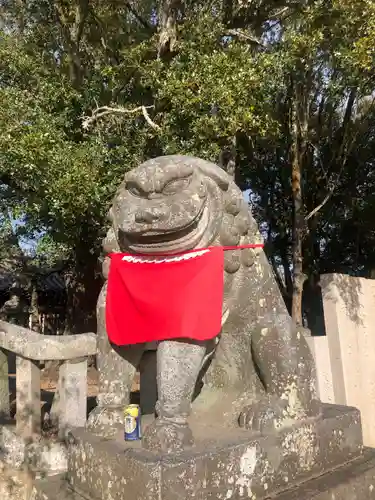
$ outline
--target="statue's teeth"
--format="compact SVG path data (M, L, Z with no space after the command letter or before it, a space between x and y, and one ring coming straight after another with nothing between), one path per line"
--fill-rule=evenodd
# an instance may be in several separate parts
M184 254L172 257L166 257L144 256L137 256L137 257L130 255L125 256L121 259L124 261L134 263L165 263L176 262L190 259L202 256L210 251L209 249L203 249L197 251L191 252Z

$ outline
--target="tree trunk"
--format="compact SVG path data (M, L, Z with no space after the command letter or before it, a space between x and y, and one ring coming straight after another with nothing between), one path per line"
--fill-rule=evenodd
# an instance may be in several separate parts
M80 48L81 40L84 32L84 28L89 14L89 0L78 0L73 3L75 12L74 20L73 24L69 19L69 3L68 6L68 10L64 2L59 1L55 2L57 21L60 26L62 35L65 43L68 62L69 64L69 75L72 83L75 88L80 88L83 81L85 69L81 59Z
M39 314L38 299L38 295L35 283L32 283L31 288L30 312L30 328L35 331L40 332Z
M25 1L23 0L16 0L15 4L17 9L18 31L19 35L23 35L24 34L25 26Z
M302 302L303 286L306 278L303 272L303 237L305 229L305 225L301 184L303 152L303 143L300 124L301 114L299 108L301 104L299 98L298 92L296 89L292 104L291 129L292 142L291 149L292 183L293 215L292 240L293 285L292 304L291 311L293 319L298 326L302 326L303 321L302 316Z
M159 48L158 53L160 58L174 51L177 40L177 18L179 9L181 6L181 0L162 0L159 12Z
M102 284L102 280L99 272L97 256L90 253L87 248L76 251L76 260L74 268L70 271L68 280L66 280L67 286L67 301L65 327L65 334L74 334L88 332L96 332L96 303L100 290Z

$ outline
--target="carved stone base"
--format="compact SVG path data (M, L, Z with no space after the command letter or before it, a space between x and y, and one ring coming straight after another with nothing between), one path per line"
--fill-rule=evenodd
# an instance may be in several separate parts
M0 427L0 460L6 465L16 469L26 468L30 471L48 476L58 474L66 471L67 467L67 450L65 444L58 441L54 442L36 435L31 438L25 439L17 434L13 425L4 425Z
M111 438L115 436L120 428L123 427L124 417L124 406L114 407L103 407L97 406L90 414L86 424L86 428L88 431L105 438Z
M85 497L100 500L110 498L117 500L127 497L136 499L161 500L207 499L224 500L243 498L262 499L290 489L297 485L362 457L362 441L360 415L356 409L325 404L323 418L317 421L306 421L272 435L255 434L242 429L229 429L201 424L193 429L196 439L195 446L178 454L158 455L143 449L141 442L124 443L122 434L115 439L103 439L84 430L73 431L69 450L67 483L77 492L81 492Z
M360 458L356 459L345 465L318 477L309 480L291 489L272 497L277 500L373 500L375 496L375 451L372 449L366 451ZM88 496L82 496L70 489L63 477L57 477L42 481L38 481L34 490L33 495L31 500L86 500ZM132 497L135 499L147 499L152 497L145 496L143 497ZM242 497L247 500L249 497L247 494ZM112 497L117 500L125 497ZM96 500L99 497L89 497ZM181 493L181 499L185 497ZM209 498L215 499L215 497L210 496ZM263 495L261 498L268 498ZM255 499L255 495L251 498Z

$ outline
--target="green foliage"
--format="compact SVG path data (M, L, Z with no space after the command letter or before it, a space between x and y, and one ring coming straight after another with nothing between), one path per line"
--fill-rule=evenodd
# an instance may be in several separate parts
M80 223L101 224L103 207L111 190L119 179L112 175L113 185L108 185L111 154L106 144L98 138L89 136L83 137L78 119L82 108L82 95L75 90L66 76L46 71L40 53L28 54L29 49L20 41L15 42L12 36L4 36L1 43L0 59L2 68L2 79L8 83L0 89L0 120L3 125L0 132L0 147L1 177L4 183L13 193L11 200L13 208L25 216L31 230L43 228L48 231L58 240L74 246L80 235Z
M217 161L221 153L235 147L235 159L242 175L242 185L253 189L254 209L268 231L276 267L282 265L286 274L290 265L291 230L293 223L290 182L291 117L297 103L297 114L304 127L300 132L304 145L302 183L306 216L329 197L309 221L304 246L305 267L308 273L340 266L345 259L339 252L335 262L333 241L346 241L343 226L339 219L346 218L363 227L371 223L372 160L374 151L373 109L370 97L374 89L375 6L371 0L341 0L277 1L245 2L181 2L176 27L177 41L171 52L158 57L160 50L159 29L163 29L157 14L165 2L140 1L134 4L118 0L28 1L3 3L0 11L3 23L0 41L0 176L3 202L18 218L22 218L30 235L36 231L45 234L38 247L39 254L52 263L61 255L73 262L84 262L84 254L97 254L109 201L125 171L147 158L159 154L186 153ZM129 111L148 105L150 118L158 127L150 127L141 112L109 114L98 120L87 131L82 128L82 118L101 106L121 106ZM349 245L349 267L370 265L359 249ZM369 232L361 231L360 245L370 248Z
M51 269L62 266L69 258L69 248L66 244L58 242L51 237L51 235L47 233L39 237L31 255L33 264L35 266L42 269Z

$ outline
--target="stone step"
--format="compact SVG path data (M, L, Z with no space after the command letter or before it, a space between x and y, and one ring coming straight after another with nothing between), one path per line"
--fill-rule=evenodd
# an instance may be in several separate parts
M275 496L275 500L374 500L375 496L375 449L366 449L362 458L353 461L342 467L323 475L305 482L299 486Z
M195 447L180 454L158 455L143 449L140 442L124 442L122 434L112 440L100 438L83 430L74 430L69 448L67 480L74 490L82 491L90 498L123 500L124 496L134 499L151 500L204 500L211 498L217 500L227 500L244 497L261 500L309 479L341 466L362 455L362 438L360 416L357 409L333 405L324 405L323 419L303 422L270 435L261 435L242 429L227 429L200 425L192 428L197 442Z
M57 475L59 476L48 477L44 479L37 480L34 485L34 488L30 500L96 500L92 497L84 496L76 492L73 492L67 483L65 475Z

